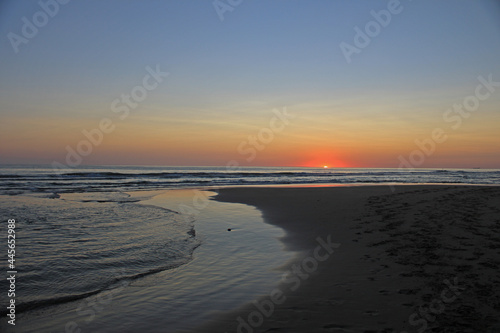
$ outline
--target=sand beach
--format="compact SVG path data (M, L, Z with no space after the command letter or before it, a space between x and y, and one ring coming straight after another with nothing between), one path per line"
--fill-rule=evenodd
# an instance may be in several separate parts
M200 332L483 332L498 332L500 313L500 188L492 186L409 185L403 186L305 187L301 188L226 188L218 190L216 200L243 203L254 206L262 211L265 222L281 227L287 232L282 239L287 249L298 251L295 257L281 267L283 274L280 284L266 295L230 313L218 316L213 322L200 328Z

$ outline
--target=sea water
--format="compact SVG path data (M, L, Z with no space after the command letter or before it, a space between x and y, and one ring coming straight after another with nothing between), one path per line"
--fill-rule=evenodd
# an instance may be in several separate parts
M268 293L279 281L281 273L277 268L291 258L292 254L283 251L279 238L284 235L282 230L264 223L258 210L251 206L218 202L210 199L214 192L191 190L169 190L153 192L132 192L69 193L53 199L27 195L0 196L0 217L16 219L16 266L18 270L16 285L16 327L9 327L4 319L0 325L2 332L136 332L140 330L176 332L188 331L212 318L215 314L232 310L257 297ZM0 287L4 291L8 290L7 281L2 280ZM7 309L3 300L2 308Z
M211 186L244 185L307 184L385 184L396 183L493 184L500 184L500 170L482 169L402 169L332 168L268 168L244 167L234 170L223 167L162 167L140 166L84 166L72 169L54 169L48 166L0 165L0 194L15 195L25 193L37 193L47 196L56 196L62 193L109 192L141 190Z

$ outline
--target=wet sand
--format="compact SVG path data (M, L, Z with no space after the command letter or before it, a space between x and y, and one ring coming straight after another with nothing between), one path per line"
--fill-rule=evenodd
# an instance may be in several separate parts
M200 328L200 332L438 332L500 332L500 187L427 185L383 186L296 188L227 188L219 190L216 200L249 204L261 209L265 222L284 228L286 235L281 239L289 250L297 251L295 258L281 267L283 274L280 284L257 300L231 312L216 316L212 322Z

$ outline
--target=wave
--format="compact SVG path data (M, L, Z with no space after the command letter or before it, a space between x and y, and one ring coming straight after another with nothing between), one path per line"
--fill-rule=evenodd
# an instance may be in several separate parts
M270 173L266 172L171 172L149 173L129 173L107 172L82 172L48 175L0 175L0 178L6 180L17 181L25 179L35 181L45 181L49 182L96 180L126 180L141 179L144 181L162 179L172 180L179 179L185 179L186 182L193 179L200 181L203 179L234 179L257 178L302 178L306 177L313 178L317 177L322 178L330 177L369 176L379 175L379 176L395 174L395 172L334 172L274 172Z
M321 173L293 172L271 172L273 173L265 172L160 172L138 173L101 172L97 173L91 172L77 172L75 173L71 173L61 174L65 177L86 178L141 178L145 177L158 178L183 178L187 177L206 178L229 178L252 177L261 177L284 176L304 176L321 175Z
M61 178L71 178L75 179L84 178L94 179L99 178L103 179L132 178L184 178L188 177L203 178L230 178L253 177L278 177L282 176L293 177L303 177L348 176L381 175L406 174L410 174L457 173L480 173L484 171L491 173L500 173L498 170L455 170L441 169L437 170L427 169L399 169L363 170L350 170L340 171L331 169L319 170L313 172L303 171L264 171L260 172L248 171L217 171L213 172L201 171L191 171L147 172L133 172L129 173L108 171L110 172L76 172L62 173L27 174L23 175L15 174L0 174L0 179L38 178L43 179L44 177L48 179Z
M47 169L17 174L9 172L0 176L0 194L17 195L24 192L31 193L71 193L100 192L112 190L124 191L133 190L150 190L165 188L192 187L210 185L217 186L246 185L290 184L322 183L326 184L365 183L441 183L500 184L500 170L446 169L314 169L295 169L291 170L273 169L247 169L243 168L235 171L228 171L222 168L214 169L207 168L198 170L189 169L157 170L148 170L106 169L88 171L84 170L77 170L60 174L53 173Z
M147 271L131 275L113 279L100 288L98 288L92 291L78 294L66 295L45 299L25 302L18 305L16 303L16 314L28 311L41 309L52 306L65 304L83 299L108 291L112 291L122 286L128 286L132 281L154 274L164 271L174 269L186 264L192 260L192 257L191 258L182 262L168 265L151 269ZM202 243L197 243L191 250L189 256L192 256L193 253ZM0 316L5 316L8 312L8 310L1 309L0 312ZM188 233L191 237L195 236L194 228L192 228Z

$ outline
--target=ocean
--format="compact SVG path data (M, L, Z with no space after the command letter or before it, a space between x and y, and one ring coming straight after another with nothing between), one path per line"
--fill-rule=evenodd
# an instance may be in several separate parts
M136 166L89 166L63 170L40 166L5 166L0 166L0 194L13 195L27 193L37 193L51 195L64 193L101 192L116 192L194 187L240 185L276 185L299 184L359 184L410 183L500 184L500 170L477 169L393 169L339 168L300 168L292 167L272 168L242 167L235 171L230 171L225 167L166 167Z
M132 327L153 331L186 332L218 313L231 310L269 291L281 277L277 268L293 257L293 253L283 251L282 230L264 223L259 211L249 206L217 202L211 199L217 187L241 185L375 184L428 183L467 184L500 184L500 170L469 169L465 170L422 169L414 170L380 169L250 168L242 168L237 171L228 171L223 167L176 167L86 166L60 173L43 166L0 166L0 212L2 235L7 235L7 220L16 220L15 265L16 273L16 328L1 320L1 332L21 331L26 332L127 332ZM6 319L8 299L2 296L0 315ZM10 283L4 277L0 282L0 291L5 295ZM2 261L7 264L7 244L2 242Z

